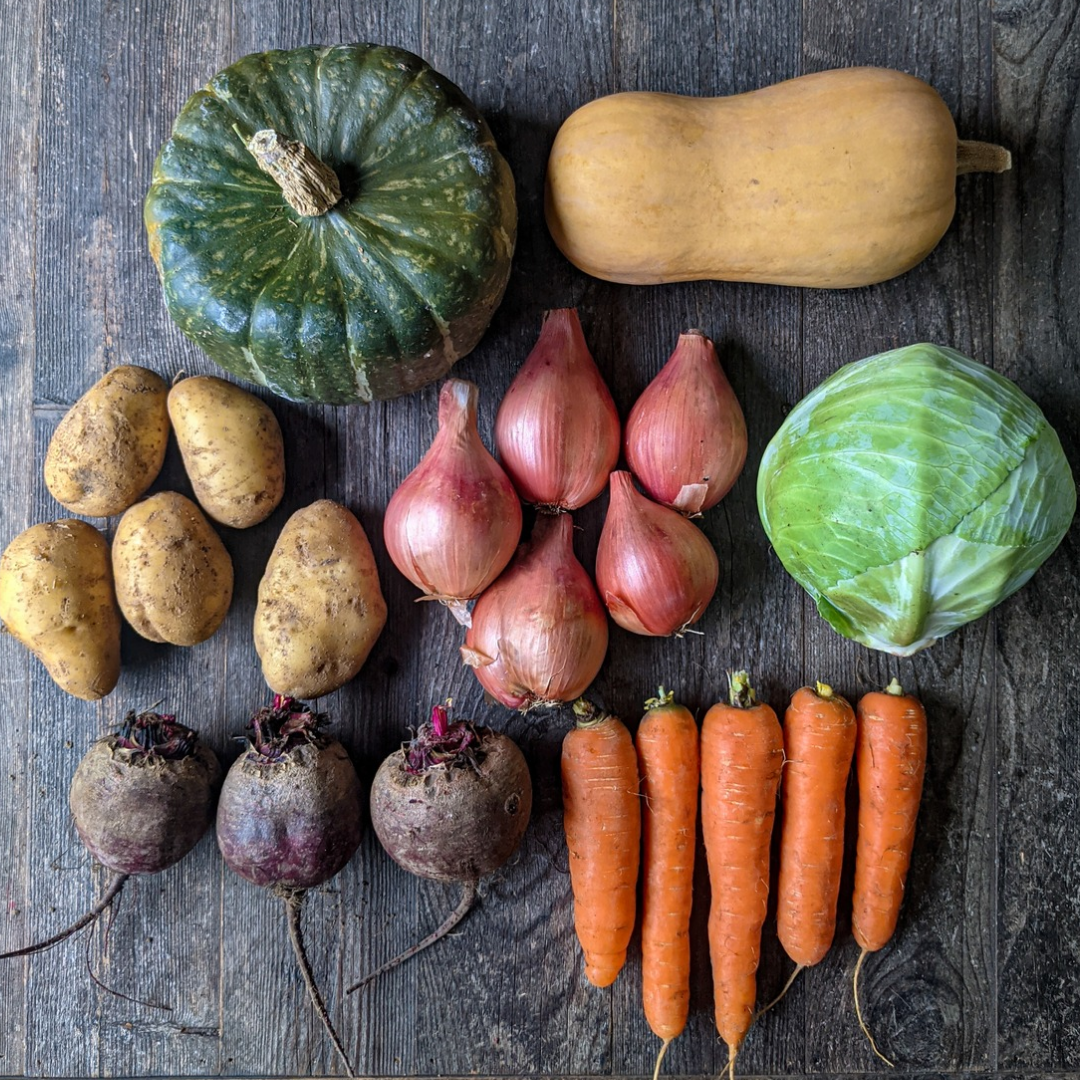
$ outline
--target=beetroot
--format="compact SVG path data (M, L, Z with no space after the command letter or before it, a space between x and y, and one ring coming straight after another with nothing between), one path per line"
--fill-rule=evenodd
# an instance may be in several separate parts
M268 888L285 903L290 939L311 1001L350 1077L356 1076L340 1039L333 1026L306 954L301 929L301 908L306 890L326 882L345 866L360 844L362 824L361 788L357 773L343 746L325 733L328 717L291 698L276 694L271 707L260 709L252 718L247 748L227 773L219 800L216 827L218 843L225 861L233 871L256 885Z
M0 955L0 959L29 954L55 945L96 920L116 900L130 875L161 873L189 852L211 824L222 771L214 752L199 743L196 731L176 722L175 717L152 712L130 713L121 729L95 742L77 767L70 789L69 802L77 832L92 856L112 872L104 894L97 904L67 928L39 943Z
M350 993L447 935L466 915L476 900L479 878L501 867L518 847L528 824L532 802L532 786L527 764L518 746L507 736L465 721L448 722L447 708L435 706L430 723L421 724L414 738L383 760L370 790L372 824L382 846L401 867L418 876L441 882L459 882L463 888L460 903L434 932L350 988Z

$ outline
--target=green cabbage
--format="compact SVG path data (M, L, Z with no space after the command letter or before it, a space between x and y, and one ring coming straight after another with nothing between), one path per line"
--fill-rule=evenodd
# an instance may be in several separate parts
M793 409L767 447L758 473L757 504L767 536L785 568L814 598L819 612L838 632L869 647L908 656L982 614L1022 586L1058 545L1073 519L1077 490L1058 438L1038 407L1008 379L951 349L920 343L849 364L823 382Z

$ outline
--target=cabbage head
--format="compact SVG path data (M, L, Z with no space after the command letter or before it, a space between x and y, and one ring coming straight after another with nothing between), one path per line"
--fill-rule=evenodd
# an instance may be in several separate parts
M908 656L981 615L1022 586L1058 545L1068 529L1076 508L1076 487L1058 437L1038 407L1007 378L949 348L918 343L849 364L824 381L791 411L763 454L757 485L758 510L768 538L786 570L813 596L820 614L841 634L874 649Z

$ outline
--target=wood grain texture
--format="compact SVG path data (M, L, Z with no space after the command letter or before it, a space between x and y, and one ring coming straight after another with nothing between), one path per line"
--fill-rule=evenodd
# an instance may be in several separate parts
M905 918L892 944L869 963L864 997L881 1048L897 1064L943 1070L992 1067L994 874L992 768L996 752L993 717L973 680L983 679L987 624L971 626L908 661L868 652L830 632L810 609L806 626L808 674L818 669L854 702L864 690L884 688L893 674L925 698L933 718L929 756L933 772L944 753L956 758L947 788L930 784L919 835L920 846L928 842L947 816L952 821L941 842L953 841L952 857L934 857L939 905L926 905L916 921ZM939 341L993 366L992 315L985 271L992 258L994 178L979 176L961 185L957 215L934 255L903 276L867 289L848 291L807 290L803 309L804 393L843 363L914 341ZM944 10L917 2L886 6L864 3L844 5L842 11L807 3L803 23L807 71L852 64L893 66L929 81L947 102L961 132L991 137L990 16L977 5ZM838 1070L858 1061L871 1068L876 1061L856 1025L814 1023L815 1016L851 1016L851 971L859 950L849 936L849 905L842 905L836 947L803 985L806 1033L804 1068ZM959 709L955 700L939 695L943 684L979 710ZM957 904L971 915L956 925ZM841 896L850 898L851 878L846 876ZM928 866L916 860L913 876ZM921 898L913 887L909 901Z
M647 290L649 303L643 303L641 288L592 284L613 338L609 363L613 393L623 416L670 355L681 332L697 326L716 341L720 360L747 416L749 447L746 468L729 495L698 522L719 552L722 578L702 633L671 642L650 641L614 628L606 688L611 701L636 723L644 700L663 683L699 716L726 694L728 669L749 668L760 697L783 712L783 697L804 679L798 638L780 630L801 619L802 598L772 557L758 522L755 498L756 467L765 446L782 417L783 402L793 403L801 395L797 381L802 348L799 331L802 296L797 290L765 289L734 283L686 283ZM719 96L744 92L801 73L802 8L789 0L771 0L760 5L698 4L685 19L672 19L662 3L618 6L617 90L655 89L673 93ZM716 1034L706 932L709 898L704 852L699 843L691 933L698 942L691 970L691 1013L685 1033L670 1047L664 1066L673 1072L722 1071L728 1054ZM613 987L617 1022L613 1070L618 1073L649 1074L659 1042L646 1025L640 1003L640 964L634 952L625 978ZM789 1041L765 1023L751 1031L740 1053L739 1069L750 1073L783 1070ZM787 974L770 912L763 941L760 980L763 1001L775 994Z
M20 229L0 229L0 409L6 421L0 428L0 515L5 527L4 544L31 524L32 459L26 450L32 419L32 375L36 341L36 240L37 221L34 173L24 165L35 157L39 135L41 79L38 63L43 28L39 11L32 11L10 34L11 55L0 90L0 214L4 221L21 220ZM0 850L4 853L0 895L3 906L0 922L0 943L15 942L24 931L31 877L35 871L30 832L32 729L29 696L30 682L42 676L32 668L37 662L19 648L0 648L0 682L9 705L0 733L5 749L0 770ZM0 964L0 1030L9 1034L0 1041L0 1073L23 1074L33 1066L27 1059L27 1026L33 1013L27 993L28 964L16 961ZM5 1L0 7L5 26L13 6Z
M1065 857L1080 804L1076 779L1080 753L1074 735L1079 716L1074 665L1058 660L1063 643L1075 659L1080 612L1076 581L1080 558L1075 527L1043 571L995 617L995 674L999 745L996 846L998 862L998 1055L1002 1067L1071 1068L1080 1057L1080 864ZM1002 139L1016 144L1018 165L1003 187L996 215L999 257L996 261L995 346L998 368L1015 380L1038 402L1059 432L1075 473L1080 456L1080 313L1075 302L1075 284L1080 277L1080 231L1070 200L1080 184L1080 118L1076 112L1080 63L1079 7L1072 5L996 3L993 27L997 106Z
M822 678L852 698L895 677L925 699L931 722L930 760L913 865L896 939L864 968L864 1008L882 1047L900 1066L888 1073L870 1053L851 1012L848 872L835 947L748 1036L738 1070L753 1075L1038 1077L1080 1072L1080 862L1069 832L1080 804L1075 693L1080 617L1076 529L1029 585L989 616L908 661L873 653L833 635L771 553L757 519L753 485L762 450L790 406L841 363L917 339L949 343L1016 379L1055 424L1074 468L1080 466L1080 307L1075 303L1080 225L1069 200L1080 190L1080 0L872 4L868 0L663 3L657 0L510 3L437 0L125 4L106 0L0 0L9 51L0 104L0 511L4 544L30 523L64 516L39 479L46 443L62 413L108 366L141 362L165 376L217 370L169 321L145 242L140 210L154 158L184 100L223 66L250 50L365 40L412 48L461 87L485 114L518 182L519 244L506 297L481 345L454 370L481 385L480 428L489 445L496 405L535 340L545 308L576 305L595 357L624 415L689 326L710 333L749 420L748 467L730 495L700 522L721 555L721 588L696 637L654 642L616 630L593 695L633 724L660 682L699 714L724 693L727 668L749 667L760 695L780 710L795 687ZM101 704L66 698L13 640L1 639L0 784L0 948L14 948L71 920L100 896L106 876L81 848L67 814L66 789L81 753L129 710L162 701L231 763L249 713L268 698L250 638L258 580L279 530L292 512L323 496L356 512L375 550L390 614L387 628L355 682L322 700L367 786L379 762L440 699L517 739L534 774L534 817L519 854L481 886L482 901L456 935L354 996L345 987L431 929L456 900L455 889L410 878L386 857L369 831L356 858L333 880L307 896L304 919L313 965L352 1060L363 1076L647 1076L658 1044L641 1015L638 938L620 980L603 992L586 984L573 928L558 765L566 711L516 716L489 704L458 657L461 629L393 570L381 542L382 507L435 434L437 386L404 399L351 409L295 405L266 396L286 435L287 495L271 519L248 531L220 530L237 570L234 606L220 632L193 650L151 644L125 629L121 683ZM641 88L712 96L741 92L805 72L860 63L897 67L927 79L943 94L964 137L999 139L1015 152L1011 174L961 178L956 220L932 257L898 280L844 293L704 282L638 289L588 279L559 256L542 221L543 174L553 134L569 112L599 94ZM211 836L161 877L129 882L109 930L0 967L0 1075L341 1075L294 966L280 902L229 873ZM714 1030L705 931L709 890L700 854L690 1022L664 1063L667 1075L716 1076L727 1062ZM768 1000L791 971L769 915L758 995ZM607 496L575 514L577 556L591 569ZM154 489L191 492L175 447ZM86 962L102 981L131 1001L94 986Z

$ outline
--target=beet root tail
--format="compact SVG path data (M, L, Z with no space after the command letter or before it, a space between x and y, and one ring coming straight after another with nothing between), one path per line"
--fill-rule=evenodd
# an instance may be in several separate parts
M286 908L289 935L300 970L312 1004L328 1035L343 1063L348 1077L354 1078L356 1074L339 1036L334 1027L314 977L304 944L301 925L301 913L305 890L290 890L281 894Z
M91 909L70 925L48 939L14 950L0 954L0 960L28 955L46 950L66 940L87 926L95 922L114 902L122 890L129 876L127 873L114 873L109 880L102 898Z
M462 894L458 904L439 927L421 941L405 950L348 988L348 995L360 989L448 935L465 917L476 903L478 880L462 881Z

